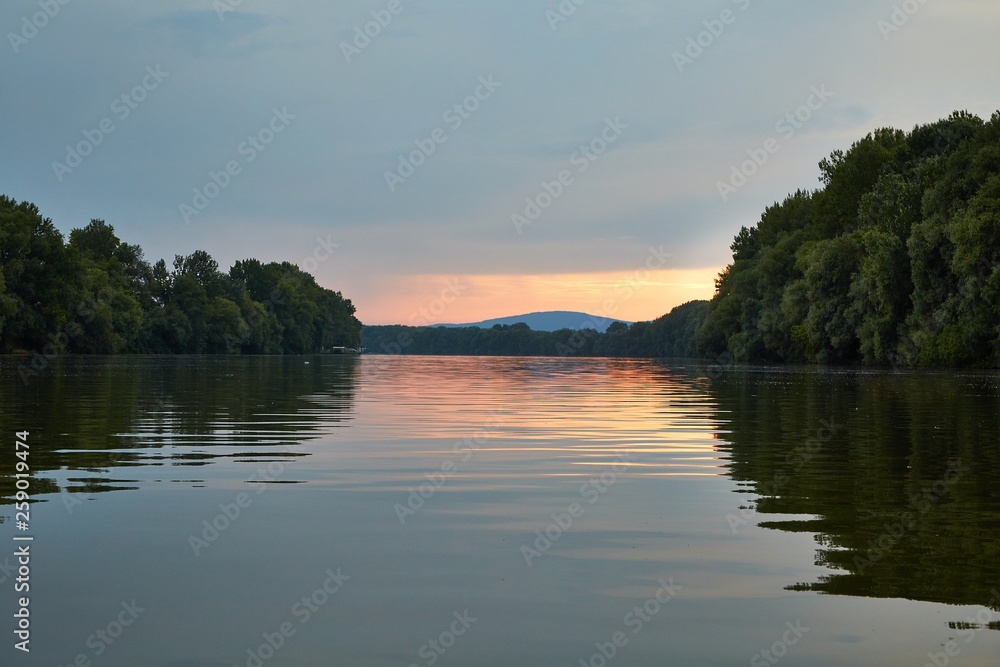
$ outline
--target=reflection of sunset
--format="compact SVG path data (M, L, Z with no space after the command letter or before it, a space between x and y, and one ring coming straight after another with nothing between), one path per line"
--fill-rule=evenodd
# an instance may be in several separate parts
M359 315L366 324L417 324L478 322L487 319L540 311L561 310L578 311L609 318L636 321L653 320L683 302L711 297L719 268L658 270L649 272L638 266L634 270L583 274L436 276L390 276L379 279L387 284L359 305ZM438 303L444 293L444 302Z
M372 432L365 437L407 442L406 450L366 454L356 465L379 468L394 465L394 459L418 454L428 461L454 461L457 469L450 477L461 478L520 476L529 484L543 478L564 477L589 478L607 472L630 476L715 476L723 474L723 461L714 448L714 408L696 380L648 361L585 360L545 358L448 358L446 375L455 374L462 382L436 382L431 386L425 381L432 365L441 376L441 359L421 357L364 357L362 363L358 408ZM417 471L409 484L428 471Z

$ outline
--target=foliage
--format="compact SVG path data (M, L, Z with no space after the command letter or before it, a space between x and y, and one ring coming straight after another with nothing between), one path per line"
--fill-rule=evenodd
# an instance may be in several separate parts
M820 162L822 188L813 192L799 191L767 208L756 225L741 228L731 246L733 260L719 275L713 300L687 303L653 322L616 323L604 334L591 331L534 332L522 324L489 330L393 327L365 327L365 345L371 352L425 354L596 355L634 357L698 357L749 362L805 362L876 365L1000 365L1000 111L987 122L963 111L908 132L882 128Z
M822 190L798 193L767 209L756 226L742 229L733 242L733 262L718 276L716 293L696 337L699 353L712 356L727 354L742 361L786 361L878 365L998 366L1000 359L1000 111L987 122L961 111L946 119L905 132L880 129L820 163Z
M653 356L696 357L695 333L700 325L709 302L694 301L683 305L653 322L640 322L630 325L623 322L613 322L603 334L593 329L573 330L566 329L550 332L532 330L527 324L495 325L489 329L474 327L412 327L396 325L362 327L362 342L367 352L384 354L514 356L577 356L648 357Z
M294 354L317 352L329 346L358 346L361 326L352 303L339 293L318 286L312 276L287 262L264 264L252 259L239 262L226 274L205 250L174 258L171 271L162 259L150 265L139 246L122 242L104 220L92 220L85 228L71 230L67 244L50 219L42 217L36 205L0 196L0 351L33 351L47 357L60 352L91 353Z
M887 365L1000 366L1000 111L987 122L964 111L907 132L882 128L820 162L820 190L796 192L766 209L755 226L741 228L731 246L733 260L719 275L713 300L686 303L653 322L615 323L603 335L594 330L539 332L522 323L490 329L386 326L361 328L350 300L317 285L313 277L290 263L237 262L227 274L203 251L150 265L139 247L120 242L111 226L98 219L70 234L69 244L34 205L0 197L0 350L56 348L79 352L306 353L337 345L357 346L361 340L370 353L415 354L678 357L755 361Z

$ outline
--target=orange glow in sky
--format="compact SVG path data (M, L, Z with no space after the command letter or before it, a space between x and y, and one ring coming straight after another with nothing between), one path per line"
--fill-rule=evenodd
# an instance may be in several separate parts
M440 323L464 323L541 311L564 310L629 321L653 320L690 299L711 299L719 267L700 269L638 270L583 274L446 276L442 275L386 276L379 279L380 285L360 303L358 316L365 324L407 324L417 326Z

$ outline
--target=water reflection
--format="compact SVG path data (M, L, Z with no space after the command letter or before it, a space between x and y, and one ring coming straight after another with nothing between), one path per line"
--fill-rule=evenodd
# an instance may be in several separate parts
M86 494L138 488L139 480L120 476L128 468L177 466L193 470L171 481L199 484L205 480L192 472L221 459L248 462L281 460L308 455L308 450L290 451L288 447L306 445L326 429L350 420L359 369L358 359L351 357L316 356L312 357L70 357L57 359L46 377L34 378L25 386L16 373L18 358L0 356L0 433L28 428L36 445L30 452L35 496L67 490ZM4 456L0 462L0 483L3 497L11 495L14 458ZM61 484L54 476L38 474L63 469L76 472Z
M48 539L75 555L51 571L49 599L62 605L64 590L75 590L79 609L89 609L100 595L109 607L141 590L165 620L192 614L186 598L200 601L190 629L197 655L225 655L230 664L276 620L262 611L285 606L289 590L313 590L313 574L340 563L359 574L349 613L297 641L302 655L337 655L354 664L406 664L440 618L473 601L491 623L478 627L496 660L468 660L465 664L511 664L509 632L548 664L572 662L619 625L621 605L649 597L648 582L675 575L687 593L666 609L631 658L654 664L684 642L688 654L676 664L745 664L764 640L805 608L841 640L867 631L862 620L837 618L846 603L782 590L1000 607L991 594L1000 581L1000 390L994 374L898 374L787 368L713 369L703 365L589 359L274 357L268 358L90 358L62 360L50 375L22 386L11 359L0 359L0 431L32 430L33 496L58 503L60 491L99 499L86 514L39 508ZM248 488L256 469L295 459L269 490L208 552L191 554L190 534ZM608 471L627 452L627 469L530 568L520 551L581 495L587 481ZM75 645L93 629L69 605L53 646ZM725 510L770 530L762 541L730 534ZM431 475L437 484L403 523L397 510ZM13 460L1 457L2 496L11 492ZM717 642L718 627L753 642L753 651L736 641ZM887 643L883 655L902 655L906 632ZM146 575L151 567L174 574L162 581ZM956 612L952 629L965 630L963 615ZM455 443L474 443L468 459ZM176 582L189 582L184 595L175 597ZM192 657L172 646L174 662ZM170 482L169 494L154 493L161 482ZM225 594L203 596L206 585ZM281 664L317 664L305 658ZM108 558L123 549L130 559Z
M730 475L745 487L759 516L801 515L797 518L767 520L759 525L776 530L815 533L817 563L832 571L816 581L791 584L788 589L816 591L827 594L920 600L963 605L984 605L1000 611L1000 464L1000 393L995 373L885 373L757 368L724 372L709 383L719 408L720 449L729 455Z

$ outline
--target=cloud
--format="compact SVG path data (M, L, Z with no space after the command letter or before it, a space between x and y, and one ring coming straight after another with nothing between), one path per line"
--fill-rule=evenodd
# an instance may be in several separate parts
M246 11L236 11L220 13L215 10L182 10L159 16L146 22L146 28L150 31L163 34L172 48L185 52L196 58L236 58L255 54L278 47L279 43L261 34L269 28L288 23L284 19L271 15Z
M97 0L67 5L28 45L0 60L0 74L9 91L0 142L14 159L0 163L0 180L14 197L33 200L65 231L100 216L154 259L204 248L226 265L247 255L274 261L306 256L318 235L333 234L346 252L319 268L320 280L359 302L395 303L403 312L414 303L373 292L372 285L419 284L425 277L450 274L510 277L490 284L516 302L517 276L589 275L628 270L652 244L670 246L677 270L720 269L729 259L729 242L741 226L755 224L763 208L799 188L817 188L818 160L886 124L906 130L962 109L989 116L997 104L986 92L1000 87L1000 44L989 34L1000 7L974 1L928 2L887 43L876 25L892 11L891 5L852 0L818 5L787 0L723 2L624 0L584 3L553 31L544 13L559 2L466 3L455 0L402 0L402 10L348 63L340 47L389 3L298 0L278 4L247 0L221 18L208 1L181 0L166 10L158 4ZM138 84L146 67L159 64L172 75L62 184L54 178L51 164L109 113L109 103ZM177 207L238 154L238 146L261 129L276 107L298 116L191 225L183 225ZM715 184L774 132L777 121L803 104L814 85L836 93L732 198L722 202ZM569 164L575 152L598 136L607 119L619 117L630 127L520 235L510 220ZM681 73L672 56L728 7L739 16ZM394 193L384 176L439 127L449 136ZM479 77L491 75L504 84L457 128L448 126L443 115L475 91ZM0 25L21 25L23 3L0 6Z

